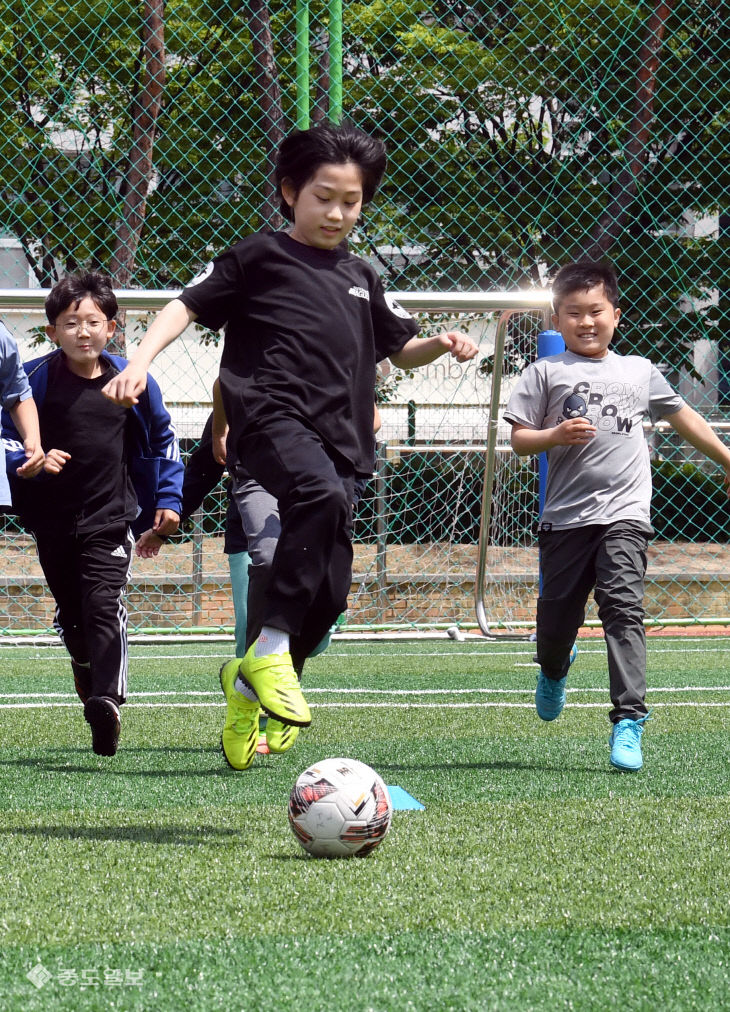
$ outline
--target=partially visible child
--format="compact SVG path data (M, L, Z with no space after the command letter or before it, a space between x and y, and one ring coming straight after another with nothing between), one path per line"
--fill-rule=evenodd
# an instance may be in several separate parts
M593 590L607 645L611 708L610 763L619 770L636 771L643 766L641 739L648 712L646 705L646 656L643 601L648 539L653 532L650 520L651 478L649 453L642 423L645 417L665 420L688 442L725 470L725 483L730 489L730 449L720 441L706 421L684 402L650 361L637 355L620 355L609 348L620 317L616 276L611 265L584 261L563 266L553 282L553 325L563 336L566 352L539 360L525 369L509 401L505 416L512 426L512 446L520 456L548 452L548 479L539 535L542 586L537 605L537 659L540 665L535 701L538 715L547 722L559 717L565 702L568 670L575 656L574 642L584 619L588 594Z
M132 406L142 394L150 361L196 320L213 330L226 326L219 381L230 429L229 447L251 476L278 502L281 524L259 631L244 657L223 666L221 680L228 704L222 742L227 759L237 770L249 767L257 745L259 706L281 723L301 727L312 722L296 673L345 607L351 583L353 490L356 479L371 471L373 399L376 363L386 357L409 369L449 352L462 362L477 354L473 340L455 331L411 342L418 330L416 322L385 294L375 268L348 252L344 241L379 186L385 167L385 145L351 126L325 124L289 135L280 146L275 167L282 212L291 224L287 231L252 234L218 257L183 292L157 315L126 370L107 384L106 393L117 404Z
M161 536L175 532L179 518L183 470L176 436L156 382L150 376L146 390L132 410L114 404L101 394L102 387L126 365L125 359L106 353L105 345L114 332L117 301L108 278L95 272L66 276L52 288L46 300L47 335L59 348L24 365L39 411L41 436L48 448L43 472L30 481L15 472L23 451L11 449L18 435L10 413L3 413L3 435L15 509L35 539L40 563L56 604L54 624L71 657L75 686L91 728L93 752L110 757L116 753L120 730L120 706L125 702L127 689L127 615L125 599L135 533L151 527Z
M5 450L12 455L18 478L32 478L42 470L45 458L41 442L37 409L27 377L22 365L16 343L4 325L0 321L0 404L14 424L16 439L3 441ZM0 508L11 506L11 490L5 468L0 468Z
M234 635L237 656L242 656L245 652L247 618L248 572L250 560L246 538L237 506L231 495L231 480L227 484L227 505L224 532L224 553L228 560L235 620ZM182 509L180 524L187 522L199 508L206 496L218 486L225 472L225 465L218 460L219 454L216 449L217 442L213 429L213 413L211 412L204 427L199 443L188 459L185 468L182 490ZM158 555L164 540L151 529L142 534L136 545L136 555L145 558L150 558Z

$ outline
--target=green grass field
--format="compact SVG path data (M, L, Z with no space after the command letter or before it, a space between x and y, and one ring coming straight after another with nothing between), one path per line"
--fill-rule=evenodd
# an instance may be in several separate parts
M96 758L61 648L7 647L0 649L0 939L0 1008L30 1010L329 1010L640 1009L726 1009L730 1000L730 641L719 639L651 639L649 662L651 718L644 739L645 768L640 774L620 774L609 767L605 651L601 640L585 639L570 675L567 708L553 725L540 722L532 706L535 677L531 645L443 640L335 644L308 664L305 683L314 723L287 755L259 757L251 770L239 774L226 767L218 748L224 710L216 672L227 655L225 644L131 644L130 700L124 710L121 749L113 759ZM395 811L391 832L377 852L364 859L316 860L302 852L287 825L287 799L296 776L310 763L335 754L360 758L426 805L424 811Z

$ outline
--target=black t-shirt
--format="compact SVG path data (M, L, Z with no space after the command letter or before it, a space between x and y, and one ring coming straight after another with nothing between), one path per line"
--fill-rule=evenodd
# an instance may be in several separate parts
M375 269L343 248L322 250L299 243L284 232L253 234L219 256L179 297L204 326L217 330L225 324L225 339L220 372L221 390L231 432L229 445L236 448L243 433L265 430L269 419L284 416L296 418L315 430L327 445L350 461L355 471L365 475L372 470L373 408L376 363L399 351L418 330L418 324L393 299L387 298Z
M49 363L47 392L39 411L42 444L46 452L53 448L67 451L71 456L58 475L43 474L42 478L18 484L23 501L17 504L18 511L30 527L73 527L80 532L89 532L121 520L132 521L137 513L137 500L126 466L125 438L128 410L113 403L100 392L112 376L109 370L93 380L79 377L69 369L65 355L60 355Z

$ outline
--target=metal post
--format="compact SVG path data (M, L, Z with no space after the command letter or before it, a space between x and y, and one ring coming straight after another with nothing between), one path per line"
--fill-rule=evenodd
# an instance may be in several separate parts
M537 355L538 359L563 352L566 348L561 334L554 330L544 330L537 334ZM548 459L547 452L543 452L538 455L538 474L539 478L538 493L538 517L542 517L544 507L548 474ZM538 582L538 593L542 595L542 568L539 563Z
M485 599L485 586L487 579L488 548L491 519L492 495L495 475L496 446L498 433L502 370L505 342L508 322L513 314L513 310L506 310L500 316L496 330L493 360L492 383L489 411L484 482L483 487L477 570L474 589L477 621L484 636L492 636L487 617Z
M329 0L329 119L334 123L338 123L342 120L343 108L343 21L342 0Z
M298 129L305 130L309 128L310 122L310 69L309 46L309 0L297 0L296 13L296 125Z
M204 514L201 507L192 516L192 527L193 531L192 544L192 556L191 560L192 568L191 576L192 584L192 626L201 626L202 616L203 578L203 526Z
M537 355L538 359L561 353L565 350L565 345L561 334L554 330L544 330L537 334ZM539 516L541 516L544 506L548 467L547 460L547 452L539 453L538 463L539 467Z
M373 478L374 508L374 521L376 540L376 555L375 562L379 615L381 619L388 603L387 588L387 530L386 507L387 498L386 491L387 442L378 442L376 450L376 467Z
M416 416L417 406L415 401L409 400L407 403L407 430L406 445L413 446L416 442Z

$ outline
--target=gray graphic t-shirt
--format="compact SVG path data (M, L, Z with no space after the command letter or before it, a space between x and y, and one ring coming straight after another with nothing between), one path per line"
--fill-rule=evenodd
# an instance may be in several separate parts
M552 529L567 529L588 524L608 524L618 520L635 519L650 525L651 479L648 448L642 422L646 416L654 421L675 413L685 405L651 361L638 356L622 356L609 350L605 358L597 359L566 352L539 360L526 368L510 398L505 414L505 419L535 429L550 428L569 418L584 416L598 429L594 438L588 445L554 447L548 451L548 475L542 524L552 524Z

